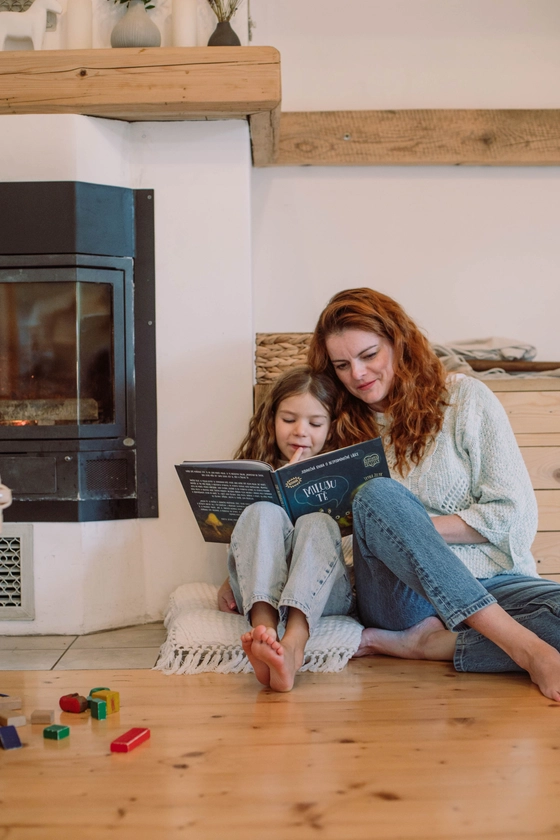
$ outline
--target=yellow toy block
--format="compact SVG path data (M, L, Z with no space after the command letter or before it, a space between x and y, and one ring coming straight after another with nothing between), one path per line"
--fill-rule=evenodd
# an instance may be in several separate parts
M101 699L105 701L107 705L107 715L109 715L118 712L120 708L120 697L119 692L110 690L100 690L91 694L92 697Z

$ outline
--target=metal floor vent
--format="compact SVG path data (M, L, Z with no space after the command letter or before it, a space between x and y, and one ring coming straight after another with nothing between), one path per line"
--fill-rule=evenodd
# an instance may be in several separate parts
M33 578L32 525L26 524L5 524L0 533L0 620L29 620L35 617L34 605Z

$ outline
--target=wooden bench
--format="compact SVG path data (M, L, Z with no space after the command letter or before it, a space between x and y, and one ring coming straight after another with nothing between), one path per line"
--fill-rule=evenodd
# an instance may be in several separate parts
M560 582L560 378L524 378L482 380L496 395L506 410L529 472L537 499L539 514L538 532L532 549L541 576ZM255 407L260 403L274 378L282 371L305 361L310 334L297 333L269 334L257 334ZM549 368L560 366L553 363L543 363Z

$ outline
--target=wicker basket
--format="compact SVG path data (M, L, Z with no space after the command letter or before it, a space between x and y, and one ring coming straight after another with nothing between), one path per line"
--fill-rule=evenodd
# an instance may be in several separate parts
M268 384L272 382L281 374L287 370L299 365L306 364L307 360L307 355L312 333L257 333L256 338L256 380L258 384Z

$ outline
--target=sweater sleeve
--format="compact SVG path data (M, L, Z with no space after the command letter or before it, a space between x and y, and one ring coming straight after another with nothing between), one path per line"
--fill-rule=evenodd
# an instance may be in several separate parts
M515 562L529 554L536 533L538 513L536 500L531 481L505 410L493 392L481 382L473 378L466 378L461 384L457 409L456 444L462 456L470 462L472 504L457 513L462 519Z

